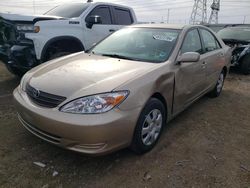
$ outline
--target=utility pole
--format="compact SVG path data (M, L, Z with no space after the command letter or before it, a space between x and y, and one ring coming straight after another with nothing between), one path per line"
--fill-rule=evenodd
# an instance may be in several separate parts
M243 23L244 24L245 24L246 16L244 16Z
M190 24L202 24L207 23L207 0L194 0L193 10L192 11L190 20Z
M167 16L167 23L169 23L170 12L170 8L168 8L167 11L168 11Z
M215 23L213 24L218 24L218 13L220 9L220 0L213 0L213 2L211 6L211 14L209 20L209 24Z

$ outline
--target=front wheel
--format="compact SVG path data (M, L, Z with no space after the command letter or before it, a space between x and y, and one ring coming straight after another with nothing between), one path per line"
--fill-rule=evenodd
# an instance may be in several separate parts
M246 75L250 74L250 55L248 55L244 57L240 66L240 69L242 73Z
M166 121L166 111L164 106L161 101L155 98L151 98L147 103L141 113L138 120L135 130L133 140L131 145L131 149L136 153L141 154L145 153L151 150L157 142L161 134L163 126L165 125Z
M22 71L19 69L15 67L9 66L11 65L6 65L7 70L19 78L21 78L25 73L26 72Z
M221 93L222 89L224 85L225 76L225 72L223 70L220 74L218 79L216 85L212 91L208 93L208 96L212 98L218 97Z

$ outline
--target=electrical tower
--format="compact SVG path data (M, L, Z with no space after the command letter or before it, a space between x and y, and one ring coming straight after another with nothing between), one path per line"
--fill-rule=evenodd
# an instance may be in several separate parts
M209 24L215 23L213 24L218 24L218 13L220 9L220 0L213 0L213 2L211 6L211 14L209 18Z
M192 11L191 15L190 24L202 24L207 23L207 0L194 0L193 10Z

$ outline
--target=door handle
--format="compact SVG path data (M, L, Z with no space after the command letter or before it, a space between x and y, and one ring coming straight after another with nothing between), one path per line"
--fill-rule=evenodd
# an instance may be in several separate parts
M115 32L117 30L113 29L109 29L109 32Z
M202 69L205 69L207 64L205 61L203 62L202 63L202 67L201 65Z
M224 53L223 52L219 53L218 57L219 56L220 57L224 57Z

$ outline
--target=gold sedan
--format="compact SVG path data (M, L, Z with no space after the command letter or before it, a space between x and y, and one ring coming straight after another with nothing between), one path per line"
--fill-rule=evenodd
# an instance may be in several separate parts
M148 25L134 25L118 31L111 35L87 52L82 52L59 58L43 64L31 70L24 75L19 86L14 90L14 97L19 119L24 127L32 133L44 140L62 147L87 154L99 155L108 153L128 146L138 153L144 153L150 150L155 146L165 124L203 95L208 94L212 97L216 97L220 95L229 66L231 54L230 49L208 28L201 26Z

